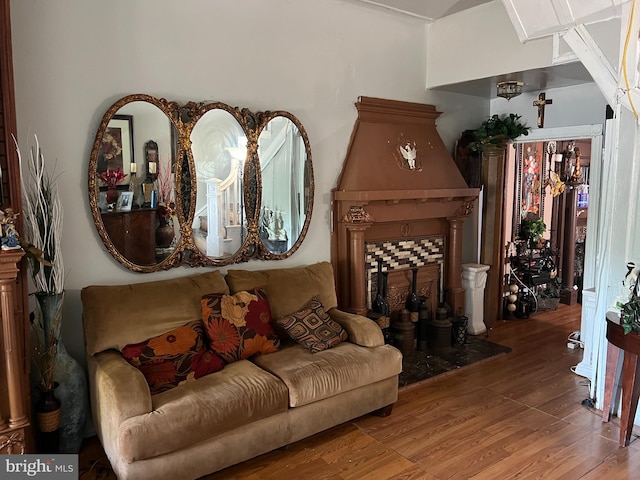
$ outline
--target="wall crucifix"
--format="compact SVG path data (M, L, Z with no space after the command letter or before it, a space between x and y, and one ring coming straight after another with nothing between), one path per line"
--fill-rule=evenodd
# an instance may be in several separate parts
M546 94L544 93L540 93L537 100L533 102L533 106L538 107L538 111L537 124L539 128L543 128L544 124L544 118L545 106L552 104L552 99L546 99Z

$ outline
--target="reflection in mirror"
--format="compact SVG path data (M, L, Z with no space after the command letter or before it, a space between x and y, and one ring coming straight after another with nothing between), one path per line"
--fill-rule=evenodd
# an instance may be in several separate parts
M222 108L212 108L198 119L191 133L191 141L194 169L197 181L196 186L195 212L193 218L193 241L200 252L213 259L225 258L235 254L242 248L247 236L243 189L243 177L244 167L247 156L247 135L236 117Z
M133 271L154 272L186 264L193 266L221 266L256 259L283 259L293 254L302 243L309 226L313 204L314 187L310 145L304 128L293 114L284 111L254 112L220 103L187 103L183 105L144 94L134 94L118 100L105 113L96 134L89 164L89 201L96 227L107 249L118 262ZM100 175L108 169L119 168L126 177L117 181L107 199L107 185ZM114 201L114 194L122 198Z
M173 206L175 201L171 139L172 122L164 111L150 99L142 95L134 95L118 101L105 115L98 131L92 152L89 175L90 193L93 214L106 246L119 261L129 268L141 271L152 271L173 253L178 242L180 230ZM107 195L107 186L102 180L107 169L111 170L121 168L126 176L115 186L123 200L109 201L113 197ZM149 145L155 150L154 175L149 175ZM164 234L158 235L162 229Z
M263 245L270 253L278 255L284 254L297 245L308 225L313 195L311 165L306 134L294 121L283 114L278 114L271 118L261 132L258 141L258 154L260 162L262 185L261 205L259 224L259 235Z

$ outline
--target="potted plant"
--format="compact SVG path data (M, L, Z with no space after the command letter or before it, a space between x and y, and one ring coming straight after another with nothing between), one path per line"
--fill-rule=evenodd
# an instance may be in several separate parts
M106 171L99 174L100 178L107 186L106 196L106 200L107 204L114 204L118 200L120 193L117 189L117 184L123 181L127 175L122 171L120 167L118 167L114 170L110 170L108 167Z
M562 285L561 280L557 275L544 285L546 286L539 291L538 308L541 310L557 309L559 304Z
M21 243L26 252L37 306L33 314L32 344L34 371L39 376L34 381L36 388L32 389L35 405L53 392L63 405L59 414L60 453L78 453L83 438L88 406L88 400L85 374L79 364L66 350L62 341L62 332L64 289L64 265L62 255L62 238L63 216L62 202L58 194L57 175L51 175L47 170L38 139L34 134L35 144L30 147L22 181L24 226L25 231ZM23 160L18 144L14 137L19 162ZM47 432L41 428L41 433Z
M474 151L482 151L487 145L500 146L504 144L509 140L513 140L522 135L527 136L529 132L530 128L520 122L521 116L512 113L501 117L497 114L492 115L489 119L485 120L474 132L474 140L469 146Z
M633 331L640 332L640 296L637 296L634 289L629 299L626 303L617 302L616 307L620 309L620 324L623 329L625 335Z
M528 216L521 220L519 230L519 236L521 239L529 241L530 244L535 244L542 236L546 230L546 225L541 218L537 217L530 217Z

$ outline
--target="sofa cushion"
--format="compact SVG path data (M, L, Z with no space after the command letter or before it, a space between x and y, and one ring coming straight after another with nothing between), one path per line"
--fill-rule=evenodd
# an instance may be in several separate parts
M255 364L277 376L287 385L289 393L289 407L295 407L305 405L372 383L400 374L402 367L402 354L395 348L388 345L371 348L361 347L349 342L343 342L335 347L318 353L312 353L303 346L296 344L286 347L275 353L256 357L252 359Z
M180 450L204 440L287 410L287 388L280 380L247 360L242 360L228 365L221 371L203 377L194 382L187 383L152 397L153 410L148 413L129 418L120 424L119 435L119 454L129 463Z
M337 322L333 321L325 311L320 299L319 295L315 295L301 310L277 319L277 323L284 328L291 337L299 343L307 348L313 353L325 350L335 346L342 342L347 340L348 336L346 331Z
M201 320L201 310L200 301L202 296L209 293L230 293L223 277L217 269L205 273L172 279L124 285L94 285L83 288L81 292L86 349L88 356L109 349L121 350L125 345L140 342L195 320ZM156 306L162 301L161 307Z
M248 292L244 290L233 295L219 294L211 294L203 296L201 300L202 316L211 349L227 362L232 362L259 354L265 354L277 351L281 341L274 332L269 304L264 290L258 288Z
M125 346L122 351L123 358L142 372L149 386L152 395L171 389L183 382L192 381L208 374L221 370L224 365L224 361L208 348L203 325L201 321L195 321L139 343Z
M268 297L273 317L278 318L301 309L313 295L319 294L323 305L327 311L337 306L337 299L335 289L335 283L332 265L327 262L320 262L309 266L255 271L241 270L228 270L225 277L231 293L263 287Z

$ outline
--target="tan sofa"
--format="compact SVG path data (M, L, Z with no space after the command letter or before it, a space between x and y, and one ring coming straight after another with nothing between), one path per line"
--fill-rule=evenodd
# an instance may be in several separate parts
M95 428L114 470L120 479L193 479L273 450L359 416L376 411L389 412L397 397L401 355L397 349L384 343L380 329L369 319L338 310L331 264L323 262L305 267L256 271L230 270L225 277L217 271L174 279L118 286L87 286L81 293L92 410ZM328 314L348 332L349 340L323 352L313 353L292 341L285 341L278 352L228 364L222 370L152 396L143 374L123 359L120 352L124 345L143 341L201 317L200 298L207 293L233 293L258 287L265 287L274 319L297 311L315 294L319 294Z

